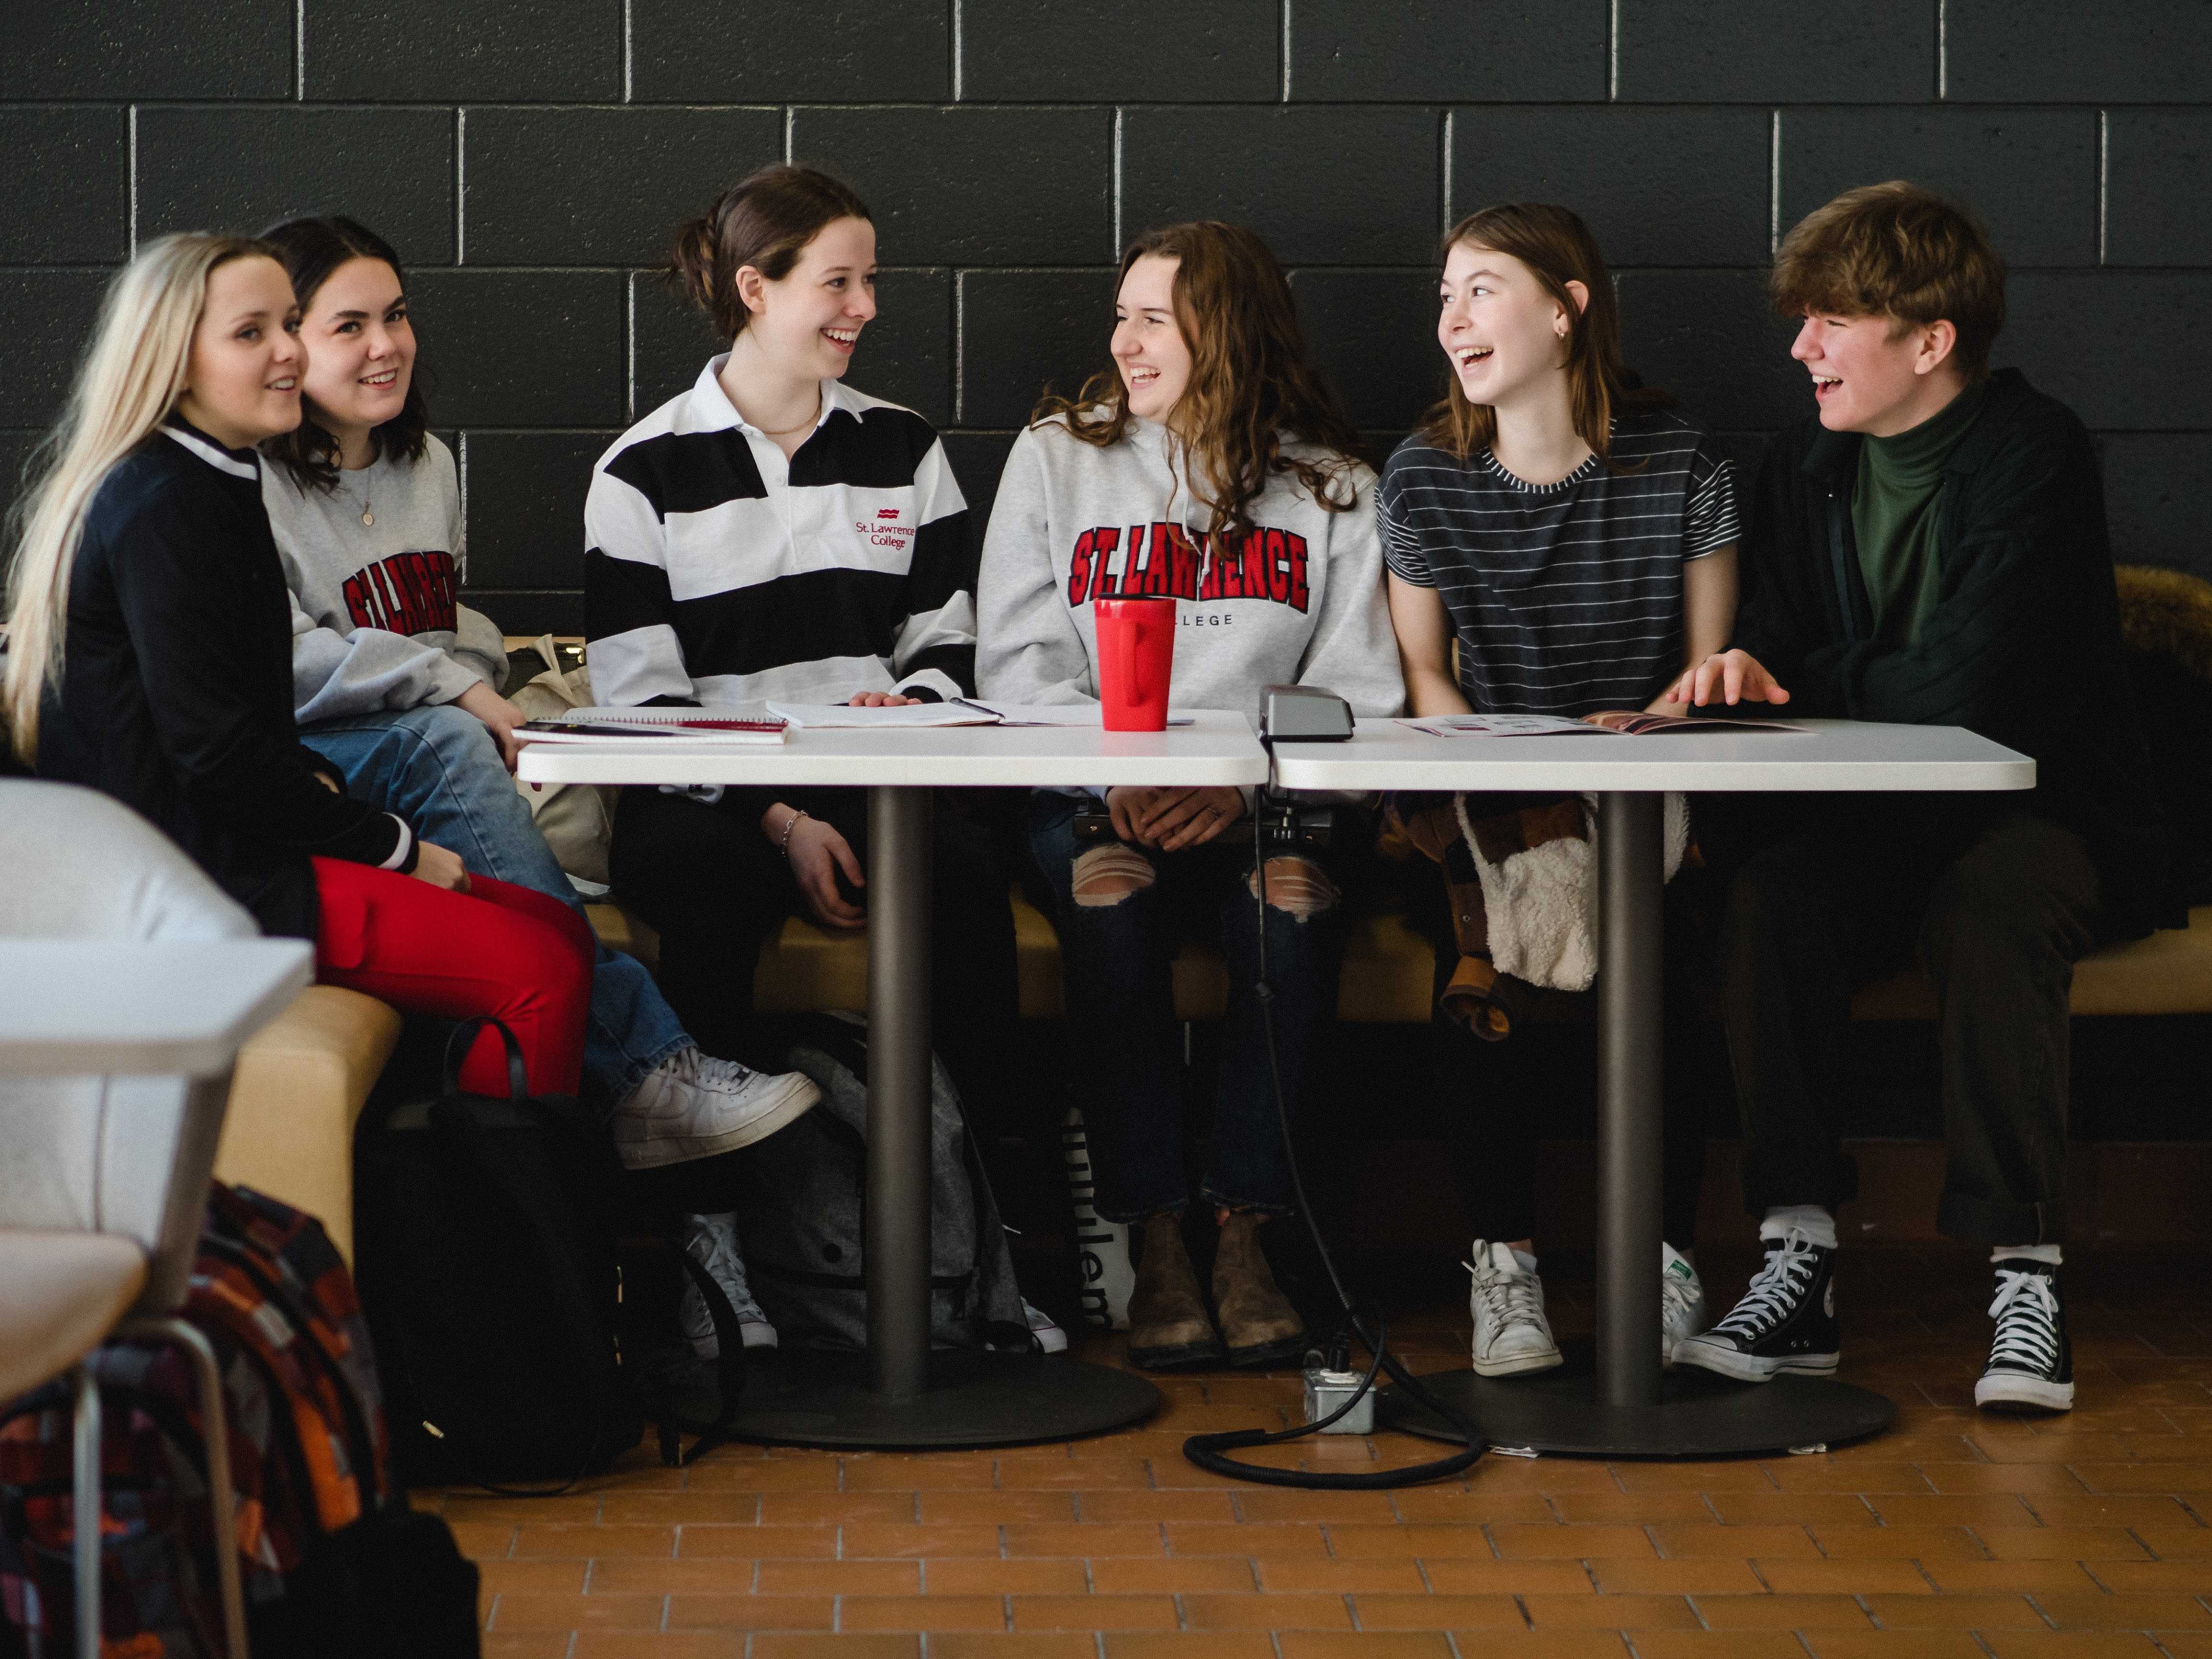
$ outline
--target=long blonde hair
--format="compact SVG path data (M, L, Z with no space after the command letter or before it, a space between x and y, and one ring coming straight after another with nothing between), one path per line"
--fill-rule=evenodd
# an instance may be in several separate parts
M276 255L271 248L252 240L194 233L167 235L150 242L111 282L64 411L55 428L34 451L26 473L31 480L9 518L8 539L16 547L9 586L9 646L0 697L14 750L27 765L35 762L41 696L60 679L70 580L88 509L106 475L171 414L185 389L193 337L204 306L209 277L217 267L239 258Z

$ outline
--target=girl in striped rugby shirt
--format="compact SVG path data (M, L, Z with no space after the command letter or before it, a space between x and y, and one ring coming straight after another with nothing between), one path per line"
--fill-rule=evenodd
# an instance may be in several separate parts
M586 619L594 697L605 704L730 704L756 700L896 705L974 692L974 567L965 504L938 435L918 413L849 389L842 380L875 313L876 234L867 208L849 187L817 171L781 165L755 172L680 230L668 273L731 346L705 365L693 386L634 425L595 466L586 507ZM713 1052L749 1048L754 964L763 941L794 913L836 933L865 927L866 800L859 789L627 789L617 811L610 864L616 890L661 933L660 982L678 1012ZM945 811L936 814L933 1030L947 1066L981 1123L1000 1113L1017 988L1007 878L980 827Z

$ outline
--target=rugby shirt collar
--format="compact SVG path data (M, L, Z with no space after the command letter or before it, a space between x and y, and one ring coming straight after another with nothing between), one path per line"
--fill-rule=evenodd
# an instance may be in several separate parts
M691 391L693 430L732 428L773 441L767 433L747 421L736 408L718 379L731 354L724 352L708 360ZM842 409L858 416L860 409L840 380L825 379L821 381L820 409L812 429L817 432L835 410Z
M222 445L178 414L171 414L159 430L195 457L222 472L258 484L260 477L258 453L252 448L232 449Z

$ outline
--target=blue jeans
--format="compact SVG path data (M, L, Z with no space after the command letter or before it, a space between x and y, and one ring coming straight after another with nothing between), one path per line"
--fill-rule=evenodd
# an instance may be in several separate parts
M581 910L576 891L539 834L484 725L451 705L428 705L315 723L301 732L301 740L342 770L350 795L405 818L422 838L457 854L469 870L541 892ZM693 1042L641 963L601 945L595 963L585 1054L585 1073L614 1101L624 1099L650 1071Z
M1259 997L1259 933L1249 879L1255 862L1250 845L1207 846L1164 854L1141 849L1155 879L1110 903L1076 904L1072 893L1079 846L1073 835L1074 799L1041 792L1031 799L1030 850L1054 896L1070 1026L1085 1075L1095 1082L1085 1105L1101 1215L1123 1223L1184 1208L1190 1187L1184 1166L1181 1056L1170 968L1193 913L1214 915L1231 977L1212 1151L1200 1192L1212 1203L1284 1213L1296 1206L1280 1119L1276 1108ZM1295 1116L1320 1038L1334 1018L1342 947L1341 908L1325 908L1303 919L1271 902L1267 913L1267 954L1284 1097ZM1328 854L1303 851L1298 855L1327 871Z

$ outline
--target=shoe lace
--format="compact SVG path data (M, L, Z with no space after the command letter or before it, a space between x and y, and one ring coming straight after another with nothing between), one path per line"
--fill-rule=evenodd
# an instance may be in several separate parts
M2058 1302L2049 1277L2038 1273L2000 1268L1997 1273L1999 1288L1988 1312L1998 1322L1990 1356L1991 1367L2004 1365L2044 1373L2055 1367L2058 1355Z
M1670 1271L1662 1274L1662 1310L1666 1312L1686 1314L1696 1304L1698 1282L1695 1279L1677 1274Z
M1799 1229L1791 1229L1779 1248L1769 1251L1761 1270L1752 1280L1744 1297L1714 1329L1753 1340L1778 1325L1791 1313L1814 1276L1818 1263L1815 1247Z
M1540 1319L1540 1282L1535 1274L1500 1269L1486 1264L1482 1268L1464 1261L1462 1265L1472 1273L1474 1292L1482 1298L1486 1312L1498 1326L1537 1322Z

